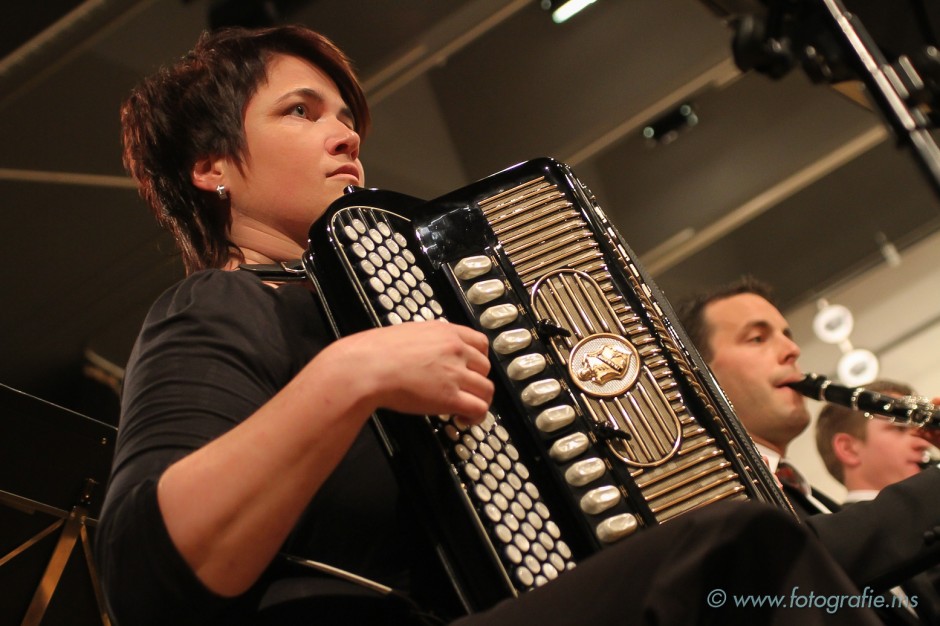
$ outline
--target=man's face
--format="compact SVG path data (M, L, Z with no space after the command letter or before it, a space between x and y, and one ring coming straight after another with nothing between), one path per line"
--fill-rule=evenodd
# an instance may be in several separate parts
M913 428L895 424L887 420L877 418L868 420L866 424L866 440L862 441L854 438L857 467L857 483L850 487L879 490L889 485L914 475L920 471L920 464L928 447L928 443L916 434Z
M797 364L799 348L792 338L788 324L779 311L765 299L754 294L745 293L715 301L705 306L704 315L712 357L709 364L734 407L736 413L754 439L784 454L788 445L810 423L803 396L785 385L804 378Z

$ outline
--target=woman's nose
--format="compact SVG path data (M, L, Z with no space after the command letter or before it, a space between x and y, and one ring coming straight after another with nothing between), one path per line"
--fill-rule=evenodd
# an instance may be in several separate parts
M358 133L354 130L349 128L343 124L341 129L339 129L330 137L328 148L331 153L336 154L348 153L354 159L358 159L360 146L360 138Z

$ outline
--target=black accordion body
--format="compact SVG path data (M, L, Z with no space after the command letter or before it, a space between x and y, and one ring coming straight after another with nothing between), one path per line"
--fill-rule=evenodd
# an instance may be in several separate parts
M469 427L456 416L378 416L373 420L405 485L414 487L441 556L467 611L476 611L550 581L592 553L694 509L729 499L752 499L790 508L703 362L674 320L672 309L586 189L567 166L546 158L528 161L429 202L385 191L357 191L340 198L313 227L304 266L320 295L328 319L339 336L377 326L442 318L478 329L489 336L496 394L486 421Z

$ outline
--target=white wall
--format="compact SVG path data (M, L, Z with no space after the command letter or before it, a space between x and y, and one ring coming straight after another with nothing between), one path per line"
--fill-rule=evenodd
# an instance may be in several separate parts
M902 263L897 268L884 264L865 274L820 296L832 304L842 304L852 311L855 324L850 340L853 347L870 349L878 356L880 363L879 376L907 383L921 394L933 397L940 397L940 233L936 233L902 252ZM842 353L838 346L822 343L813 335L812 320L818 309L815 302L784 312L803 350L800 359L802 370L817 372L835 378L836 364ZM809 402L814 422L792 445L788 453L816 486L839 501L844 494L844 488L828 474L818 455L813 437L816 415L821 404Z

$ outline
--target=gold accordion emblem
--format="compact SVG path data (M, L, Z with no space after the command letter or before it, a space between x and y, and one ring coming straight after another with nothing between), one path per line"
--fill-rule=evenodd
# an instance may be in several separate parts
M637 379L640 369L640 358L634 346L623 338L609 333L602 333L588 336L573 347L570 354L569 369L572 381L582 390L594 396L611 397L623 394L633 386Z

